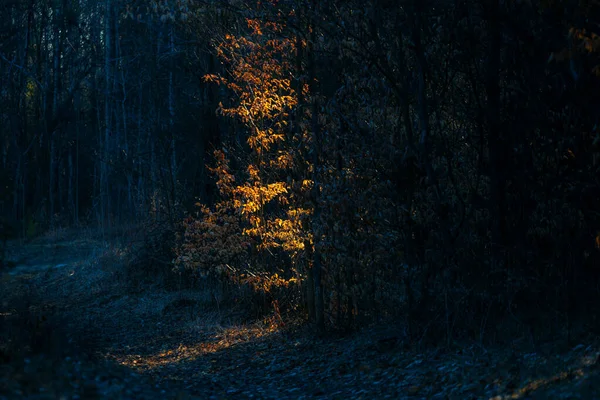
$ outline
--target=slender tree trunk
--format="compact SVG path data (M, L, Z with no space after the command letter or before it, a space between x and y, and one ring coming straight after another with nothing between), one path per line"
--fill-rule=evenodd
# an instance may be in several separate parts
M8 150L8 146L5 146L5 144L4 139L1 143L0 141L0 145L2 149L1 153L2 155L2 166L3 170L7 171L7 162Z
M316 24L311 23L312 27L309 43L309 82L312 99L312 119L311 123L312 137L313 189L313 216L312 220L313 236L313 260L312 264L314 284L315 308L315 319L318 332L321 333L324 331L324 296L322 284L322 269L319 245L320 245L319 229L321 212L319 204L320 190L320 174L321 134L318 120L319 110L319 106L317 92L317 78L315 48L316 46ZM318 2L313 0L311 13L311 22L318 14Z
M79 180L80 176L79 171L80 162L79 157L79 149L80 127L79 122L76 127L76 139L75 144L76 148L75 159L75 183L74 206L74 223L79 226Z
M152 137L152 131L147 128L147 141L150 145L150 177L151 185L150 189L152 200L154 203L153 207L157 207L160 202L163 195L160 191L158 186L159 184L159 177L162 177L161 169L158 165L158 158L157 158L155 141ZM156 60L155 71L158 71L160 63L158 59L160 55L163 32L159 28L156 47ZM155 98L152 105L153 110L156 114L155 119L160 122L160 105ZM154 209L155 215L153 216L158 217L157 212L160 210ZM156 72L156 79L158 79L158 72ZM157 86L156 90L158 93L159 89Z
M175 105L173 79L173 73L175 65L174 60L175 55L174 36L174 27L172 23L170 23L169 38L169 52L170 60L169 77L168 100L170 137L171 157L170 167L171 173L171 204L175 205L176 199L177 165L176 141L174 124L175 118ZM171 214L171 221L175 217ZM169 213L171 213L172 209L169 209Z
M145 189L145 182L147 175L144 174L144 167L140 156L142 153L142 142L143 134L142 129L143 107L143 85L140 76L138 84L138 104L137 127L136 154L135 169L138 176L137 191L137 199L136 215L138 218L142 215L142 211L147 211L147 205L146 201L147 199Z
M27 172L25 155L19 144L19 138L16 138L15 141L18 160L18 165L15 177L15 206L17 202L21 207L15 207L14 216L17 221L21 220L21 227L25 220L25 205L23 201L25 197ZM26 93L27 82L25 74L20 74L19 90L24 97L19 103L19 111L21 128L19 132L21 140L20 141L26 143L28 140L29 120L28 109L29 105L32 100L28 99ZM20 64L25 68L29 68L29 60L30 46L34 20L34 9L35 1L31 0L27 10L27 22L24 35L25 39L21 49Z
M67 199L68 209L70 216L71 222L73 222L74 218L74 171L73 154L72 149L69 149L68 156L68 176Z
M49 216L50 226L53 227L54 225L55 203L55 189L54 191L55 183L55 152L55 137L54 132L50 132L49 145L49 190L48 194L49 198Z
M500 9L500 0L490 0L488 12L490 41L486 69L487 120L488 130L488 142L491 167L491 200L492 235L493 247L499 249L505 245L506 231L505 166L505 144L504 135L500 125L500 64L501 36L499 15Z
M102 227L104 219L103 212L103 200L102 195L103 191L102 187L103 181L103 154L104 142L103 138L104 134L102 124L102 111L98 99L95 100L96 105L95 109L96 113L95 117L97 134L97 142L100 149L98 156L94 165L94 188L93 192L95 196L94 208L98 224ZM99 93L99 80L97 76L95 76L94 83L94 88L96 93Z
M302 142L302 125L306 103L302 89L305 81L302 77L304 76L304 59L305 55L303 49L303 40L299 32L295 40L296 54L296 70L294 82L294 88L297 98L297 105L294 115L292 136L294 136L298 141ZM312 265L308 265L304 291L305 299L309 320L316 321L315 302L315 287L314 270ZM298 18L299 22L303 20L302 8L300 8ZM310 242L307 240L305 247L308 251L312 251ZM289 143L293 143L294 137L288 139ZM309 255L311 260L313 259L312 255Z
M56 177L57 181L57 195L58 211L58 215L62 215L64 211L64 181L65 169L64 160L62 156L58 156L57 165L57 173ZM59 141L58 146L60 150L61 144Z
M123 155L123 136L121 130L122 123L120 119L122 115L119 111L117 101L119 81L119 76L118 71L122 69L122 63L119 42L119 22L117 17L111 15L112 21L111 27L114 31L111 35L114 42L110 45L114 47L111 55L112 61L111 67L112 79L112 84L111 97L114 96L114 101L111 100L111 111L112 149L111 154L117 162L126 162L121 158ZM119 176L115 176L115 179L111 181L109 185L111 204L111 210L115 221L122 221L123 217L123 187L122 182Z
M40 146L45 145L50 136L48 128L48 97L50 85L49 71L48 64L49 62L46 56L49 52L48 47L48 40L47 27L49 22L48 7L42 8L40 17L41 21L36 52L37 65L36 66L38 80L42 81L42 88L40 88L40 94L39 119L42 123L42 137L40 141ZM40 201L37 212L40 222L45 223L49 222L49 216L45 214L50 212L49 199L47 202L47 187L49 175L44 173L37 176L36 181L36 194Z
M54 219L56 211L56 205L57 193L56 195L58 165L56 161L56 144L59 125L58 114L60 83L61 76L60 71L61 60L60 59L60 42L62 13L60 0L56 0L53 15L52 51L53 57L53 86L52 97L51 120L49 135L49 194L48 192L50 209L50 225L54 227Z
M17 217L19 210L19 199L20 201L19 191L21 184L21 179L23 174L22 171L22 162L23 158L19 148L15 147L18 153L17 156L17 166L15 170L15 176L13 192L13 215Z
M104 115L104 148L101 165L101 183L100 187L101 197L101 225L107 227L109 222L110 208L110 198L109 183L108 179L109 171L108 161L112 150L111 141L111 91L111 66L112 44L112 37L111 33L112 29L112 0L105 0L104 40L105 50L104 68L105 92Z
M127 218L133 218L135 206L132 193L133 175L135 167L131 161L132 157L130 153L127 111L126 107L128 94L125 70L126 65L124 63L121 45L120 35L116 34L116 44L118 56L120 60L120 66L121 90L122 98L120 102L121 108L121 126L122 132L121 145L124 156L124 163L128 166L126 170L126 179L127 183L126 192L126 203L125 208L127 212Z

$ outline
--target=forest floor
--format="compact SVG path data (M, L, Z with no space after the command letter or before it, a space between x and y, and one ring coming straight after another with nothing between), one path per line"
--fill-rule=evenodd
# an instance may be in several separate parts
M243 398L266 399L384 399L600 399L600 339L592 336L568 346L561 342L539 344L534 348L519 338L510 346L486 347L474 343L451 347L419 349L403 341L386 327L371 327L351 335L317 338L308 326L297 325L276 329L260 321L245 324L238 310L218 304L218 296L205 290L165 290L159 285L133 288L124 276L125 249L80 237L44 239L12 247L9 252L16 264L10 271L4 271L0 283L0 399L238 399Z

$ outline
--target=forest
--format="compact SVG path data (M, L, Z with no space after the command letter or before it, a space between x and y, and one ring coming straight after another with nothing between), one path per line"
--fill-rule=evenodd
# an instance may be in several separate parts
M43 388L51 399L62 393L75 398L485 398L560 398L553 390L576 391L569 398L600 398L600 221L600 18L600 2L587 0L0 0L0 362L0 398L29 398ZM129 374L119 368L141 374L135 382L149 391L131 393L114 388L67 383L52 374ZM245 386L234 364L246 365L256 373L272 357L285 357L286 367L267 369L263 385ZM563 359L558 370L539 372L545 356ZM478 382L467 386L466 365L477 365ZM445 377L443 389L434 383L426 367ZM51 375L27 372L33 359L39 367ZM589 360L582 368L568 363L577 358ZM313 356L302 362L301 347ZM504 368L512 378L494 376ZM213 375L210 395L204 382ZM86 353L81 365L72 361Z

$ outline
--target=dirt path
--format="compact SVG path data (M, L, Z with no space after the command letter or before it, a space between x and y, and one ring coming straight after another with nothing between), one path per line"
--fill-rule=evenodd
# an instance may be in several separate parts
M307 327L298 326L281 330L263 323L243 324L236 308L223 308L209 291L167 291L157 286L132 289L125 276L124 264L128 258L127 250L91 240L73 240L14 247L12 255L19 265L2 276L0 287L0 399L27 398L176 399L237 399L242 398L287 399L314 398L331 399L364 398L419 399L600 398L600 343L594 338L566 347L553 343L532 350L518 340L509 348L484 349L476 345L466 345L452 351L433 349L417 352L413 344L402 341L393 329L377 327L343 338L316 339Z

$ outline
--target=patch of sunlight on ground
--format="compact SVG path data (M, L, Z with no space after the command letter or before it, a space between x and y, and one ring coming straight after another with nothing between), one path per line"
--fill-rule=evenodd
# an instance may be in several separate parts
M546 378L537 379L526 384L512 393L513 394L495 396L490 398L489 400L497 400L522 399L536 391L560 382L570 380L577 380L585 378L589 373L586 369L597 365L600 360L600 352L597 352L590 355L582 356L579 363L580 367L578 368L571 368L560 372L550 377Z
M243 344L266 338L275 332L271 329L266 329L256 325L251 326L238 326L223 329L211 336L206 337L193 344L180 344L162 349L153 354L129 354L114 356L114 360L121 365L134 369L139 372L147 372L155 369L186 362L194 361L206 355L222 351L236 345Z

